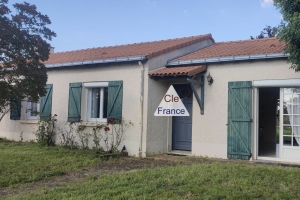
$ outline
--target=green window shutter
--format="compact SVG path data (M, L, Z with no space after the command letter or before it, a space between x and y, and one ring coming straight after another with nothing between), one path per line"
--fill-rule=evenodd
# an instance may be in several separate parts
M252 115L252 81L245 81L243 82L229 82L228 85L228 142L227 144L228 158L234 159L238 159L249 160L251 156L251 137Z
M51 84L47 84L45 88L46 88L46 95L40 98L40 120L44 121L49 119L51 114L52 108L52 95L53 85Z
M78 83L70 83L69 86L69 95L68 112L68 121L77 121L81 119L81 101L82 83L80 82Z
M20 120L21 110L21 101L18 99L14 99L11 101L10 108L10 119L13 120Z
M108 97L107 114L107 118L115 118L118 122L122 117L122 105L123 87L123 81L110 81L108 85Z

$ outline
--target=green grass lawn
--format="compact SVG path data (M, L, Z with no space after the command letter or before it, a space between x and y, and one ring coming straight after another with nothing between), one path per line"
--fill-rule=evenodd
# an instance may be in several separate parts
M62 175L70 171L73 171L80 168L84 166L89 166L99 162L99 158L84 155L78 151L54 147L49 148L47 147L41 147L36 144L23 143L11 142L6 142L0 141L0 187L11 186L20 183L35 181L43 179L54 176Z
M289 167L258 165L253 165L246 162L230 162L212 161L202 158L203 162L196 164L189 164L172 167L166 167L138 170L126 172L118 172L111 174L105 174L101 171L99 179L95 180L93 176L88 176L78 182L50 189L44 187L35 189L33 193L17 195L8 197L8 199L250 199L254 198L265 199L299 199L300 173L300 169ZM19 183L35 181L41 180L53 176L58 176L77 169L81 169L85 166L91 166L100 162L98 158L89 154L85 155L80 151L70 150L54 147L51 148L41 147L35 144L22 144L6 142L0 142L0 186L14 186ZM119 161L115 161L117 165Z
M129 172L125 172L108 175L104 175L97 180L86 180L85 182L47 190L43 189L35 193L11 197L11 199L107 199L250 199L254 198L265 199L299 199L300 171L298 168L287 168L276 166L256 166L247 164L214 162L211 165L207 163L173 167L160 168Z

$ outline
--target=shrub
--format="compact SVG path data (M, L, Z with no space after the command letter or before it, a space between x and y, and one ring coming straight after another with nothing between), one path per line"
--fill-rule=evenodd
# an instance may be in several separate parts
M38 129L35 133L37 142L42 146L51 146L55 145L55 123L57 122L56 115L57 117L56 113L54 116L50 115L48 119L44 121L39 121Z
M60 136L60 145L67 148L74 149L78 147L78 143L74 140L76 140L74 133L74 128L73 123L75 122L69 122L65 123L68 124L68 130L67 128L61 129L59 129Z
M113 119L115 118L111 118L107 120L107 124L104 128L103 138L105 146L105 151L108 153L110 153L118 151L118 148L123 140L125 139L125 138L124 132L128 127L129 126L134 124L130 121L126 121L123 117L119 120Z
M81 148L84 149L88 149L89 139L89 138L91 135L90 133L86 132L86 127L87 126L83 125L82 120L78 120L78 124L74 123L70 124L70 126L74 126L73 125L77 126L76 129L76 134L80 142Z
M130 121L127 121L123 119L117 120L113 118L108 119L106 124L101 124L97 123L92 129L88 129L81 119L76 122L72 121L66 123L67 127L63 129L60 129L60 145L68 148L75 149L73 148L88 149L89 147L89 141L92 140L92 147L96 153L104 153L102 152L110 153L118 151L118 148L125 137L124 133L128 126L134 124Z

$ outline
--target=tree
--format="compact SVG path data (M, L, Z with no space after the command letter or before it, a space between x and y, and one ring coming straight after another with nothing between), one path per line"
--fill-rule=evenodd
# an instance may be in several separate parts
M32 5L26 2L22 3L17 3L12 6L16 9L16 14L13 14L7 5L9 0L0 0L0 122L3 117L15 103L10 103L26 99L33 102L38 102L40 96L45 95L45 87L47 80L47 70L43 62L49 58L50 44L46 42L56 36L56 33L47 28L47 25L51 24L49 17L38 12L35 5Z
M268 38L275 37L277 32L277 27L266 26L260 34L255 38L252 36L250 36L251 40L256 39Z
M292 65L291 66L296 72L300 72L300 0L274 0L274 4L280 11L283 17L283 21L281 23L278 27L278 33L277 37L282 41L286 42L285 52L290 54L289 58L288 58Z

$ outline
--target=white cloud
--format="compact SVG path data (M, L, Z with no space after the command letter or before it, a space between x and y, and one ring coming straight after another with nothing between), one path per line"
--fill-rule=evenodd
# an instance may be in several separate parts
M191 14L186 10L184 10L184 14L189 16Z
M273 5L273 0L261 0L260 2L262 7L267 7Z

